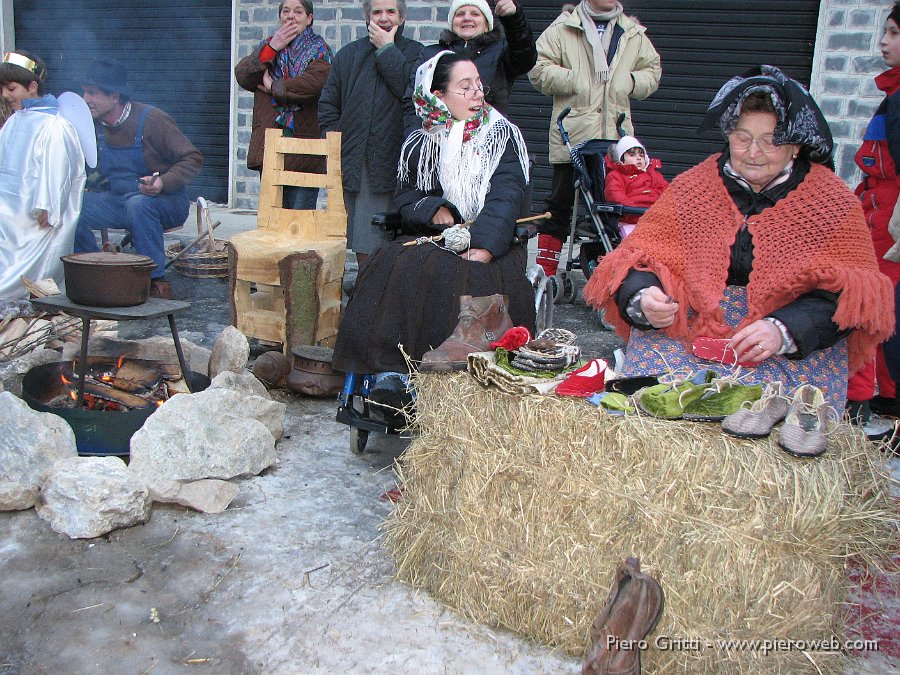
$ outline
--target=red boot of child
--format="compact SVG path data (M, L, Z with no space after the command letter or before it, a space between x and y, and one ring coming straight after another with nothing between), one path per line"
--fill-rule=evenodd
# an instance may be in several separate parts
M538 239L538 249L536 262L544 271L547 277L553 277L557 271L563 242L554 236L549 234L539 234Z

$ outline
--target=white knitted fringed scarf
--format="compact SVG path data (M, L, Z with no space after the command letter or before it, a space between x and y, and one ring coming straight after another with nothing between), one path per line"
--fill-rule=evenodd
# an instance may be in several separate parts
M409 157L418 148L420 153L416 170L416 188L427 192L441 186L444 198L456 206L465 221L473 221L483 208L486 196L490 189L490 179L497 168L508 143L513 142L526 183L529 179L527 151L522 133L500 113L485 103L486 115L482 114L467 120L457 120L452 117L444 103L430 91L434 67L441 56L452 52L444 51L422 64L417 71L414 101L418 116L423 120L423 128L412 133L403 144L398 167L398 176L401 181L409 180Z

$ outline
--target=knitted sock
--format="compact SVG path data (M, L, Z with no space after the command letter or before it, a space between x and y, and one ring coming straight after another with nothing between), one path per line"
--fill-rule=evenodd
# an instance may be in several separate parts
M547 276L552 276L556 274L559 262L563 242L554 236L549 234L539 234L538 239L538 249L536 263L541 266Z

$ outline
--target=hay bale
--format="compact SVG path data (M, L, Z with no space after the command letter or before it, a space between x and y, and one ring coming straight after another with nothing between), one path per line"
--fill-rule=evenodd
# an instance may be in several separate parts
M784 651L722 650L719 639L811 639L843 636L842 606L847 596L846 559L853 554L872 560L896 549L896 521L889 501L888 480L880 453L847 426L830 436L828 454L806 461L790 457L770 441L744 441L723 435L717 424L660 421L644 416L613 418L577 400L536 396L512 396L481 387L465 374L418 375L416 379L419 435L399 463L404 495L385 527L387 543L397 561L399 576L476 621L502 627L579 656L587 648L591 622L606 598L616 564L629 555L640 555L644 569L660 580L666 594L666 609L641 661L647 672L842 672L847 664L842 656ZM698 649L661 649L654 642L657 635L673 640L697 639Z

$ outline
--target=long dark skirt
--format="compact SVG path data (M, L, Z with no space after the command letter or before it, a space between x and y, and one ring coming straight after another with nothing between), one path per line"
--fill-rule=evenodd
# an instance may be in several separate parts
M342 319L335 348L333 367L344 372L369 373L391 371L404 372L408 369L397 344L415 361L420 360L425 352L441 344L453 332L458 320L460 295L478 297L501 293L508 296L513 325L523 325L533 331L535 319L533 290L525 275L527 253L524 246L514 245L506 255L487 264L469 261L433 245L402 246L403 238L385 245L371 257L361 272Z

